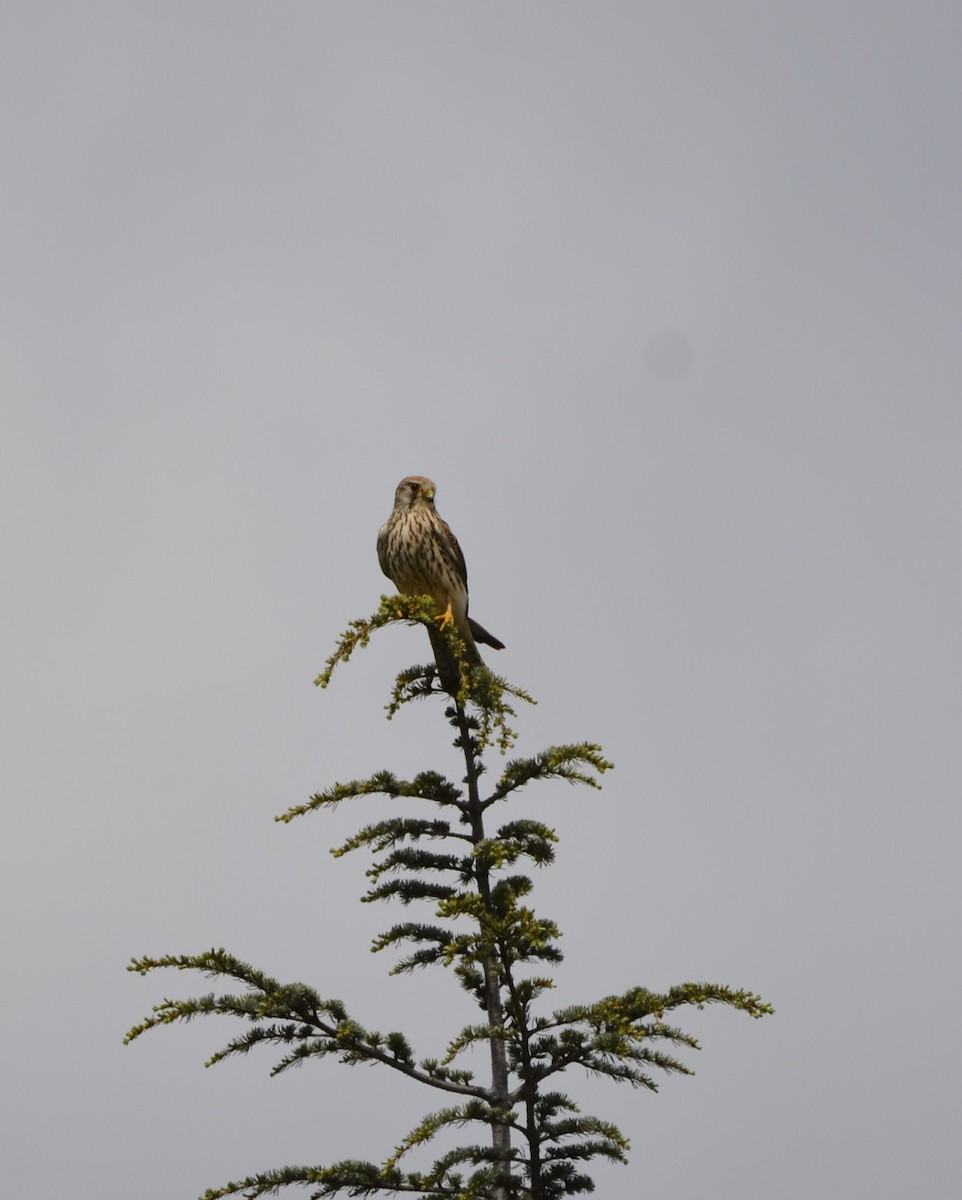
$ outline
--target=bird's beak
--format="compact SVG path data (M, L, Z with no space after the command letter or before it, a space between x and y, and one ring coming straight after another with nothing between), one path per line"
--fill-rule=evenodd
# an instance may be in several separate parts
M423 491L423 495L429 500L433 501L435 493L434 488L424 488Z

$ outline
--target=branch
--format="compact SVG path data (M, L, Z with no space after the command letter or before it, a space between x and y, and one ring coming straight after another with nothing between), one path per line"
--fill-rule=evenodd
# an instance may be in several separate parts
M346 1190L350 1196L367 1196L381 1192L425 1194L416 1175L405 1175L396 1170L382 1170L372 1163L355 1160L346 1160L328 1167L288 1167L251 1176L205 1192L200 1200L218 1200L243 1193L246 1200L257 1200L261 1197L275 1194L285 1187L295 1185L317 1187L311 1199L330 1196ZM454 1195L454 1191L435 1189L435 1195Z
M297 1046L272 1069L275 1075L314 1056L337 1055L340 1061L349 1065L370 1062L379 1063L420 1082L448 1092L484 1099L489 1095L487 1089L469 1084L463 1074L435 1069L429 1060L417 1066L408 1040L398 1031L384 1035L367 1030L351 1018L340 1000L322 1000L314 990L300 983L282 985L222 950L212 950L196 956L170 956L134 959L127 969L143 974L165 967L197 970L209 976L227 976L247 983L250 991L245 995L210 995L182 1000L165 1000L153 1007L153 1015L129 1030L123 1041L128 1045L150 1029L208 1015L223 1015L243 1018L252 1022L281 1022L277 1024L262 1025L236 1038L206 1061L208 1067L236 1054L245 1054L262 1042Z
M315 679L315 684L322 688L327 688L336 665L349 661L355 649L367 647L372 634L379 629L392 624L424 625L432 629L436 628L434 621L437 604L429 597L411 597L398 594L390 596L381 596L379 610L370 617L353 620L339 639L335 650L326 662L324 671Z
M554 1013L552 1020L536 1021L531 1050L533 1069L541 1080L577 1063L592 1073L657 1091L657 1084L643 1068L654 1067L667 1073L693 1074L690 1068L674 1057L654 1048L653 1042L667 1042L697 1050L700 1044L694 1037L664 1022L664 1014L686 1004L702 1009L706 1004L721 1003L757 1018L775 1011L753 993L708 983L686 983L672 988L666 993L654 993L642 988L633 988L618 996L611 996L593 1004L572 1006Z
M336 784L326 791L313 795L307 803L294 806L274 819L279 822L288 823L296 817L323 808L334 808L344 800L364 795L381 794L391 798L410 797L428 800L436 803L463 807L461 800L464 792L435 771L420 772L412 781L401 780L385 769L366 779ZM341 853L355 846L347 845Z
M508 762L496 788L484 803L486 807L504 798L533 780L558 778L596 788L601 786L590 770L599 774L613 768L613 764L602 757L600 745L586 742L550 747L535 757Z

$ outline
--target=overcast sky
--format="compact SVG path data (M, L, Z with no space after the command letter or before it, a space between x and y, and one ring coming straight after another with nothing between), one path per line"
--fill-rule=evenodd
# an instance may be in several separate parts
M958 1188L962 506L962 10L956 0L760 2L292 3L12 2L4 6L0 41L2 265L0 340L4 749L2 1147L4 1193L30 1199L175 1200L263 1168L386 1155L438 1098L395 1079L326 1062L272 1081L270 1051L205 1071L201 1063L235 1032L224 1021L156 1032L127 1049L120 1038L163 997L207 992L203 978L126 974L130 956L226 947L268 971L339 997L370 1027L407 1029L424 1057L475 1015L452 978L391 979L369 940L403 914L359 905L365 862L327 850L382 810L377 800L279 826L271 818L316 790L382 768L460 772L439 707L420 705L386 724L383 710L395 672L428 654L421 630L387 630L322 693L311 684L348 620L372 612L384 590L374 544L401 476L428 474L470 564L472 613L508 645L491 663L541 702L521 715L520 753L588 737L617 763L600 794L556 785L522 794L511 813L548 820L561 836L557 866L537 878L535 905L565 930L555 1004L703 978L759 991L778 1011L762 1023L722 1010L679 1018L702 1042L694 1079L668 1079L657 1097L574 1076L565 1082L587 1111L616 1120L632 1141L631 1165L592 1171L605 1199L948 1197Z

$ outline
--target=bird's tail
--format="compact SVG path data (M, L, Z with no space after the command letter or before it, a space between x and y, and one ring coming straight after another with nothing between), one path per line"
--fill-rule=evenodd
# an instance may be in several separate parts
M498 650L506 648L503 643L488 632L473 619L468 617L467 622L474 640Z

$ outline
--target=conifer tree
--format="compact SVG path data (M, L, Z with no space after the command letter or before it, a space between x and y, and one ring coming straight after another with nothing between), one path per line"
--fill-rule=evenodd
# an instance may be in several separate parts
M562 959L555 923L534 913L529 898L533 885L522 864L551 864L557 835L547 825L519 814L495 824L523 787L540 780L559 779L592 787L611 766L596 743L555 745L530 758L507 761L494 785L483 786L486 754L495 749L505 756L514 741L512 704L531 699L483 667L469 665L456 631L444 633L460 666L458 684L439 682L435 665L414 667L398 675L388 711L390 717L413 700L441 698L464 768L460 784L428 769L406 781L387 771L331 787L276 818L284 823L356 797L377 793L400 801L398 815L366 825L331 853L338 857L360 849L373 855L366 900L398 901L432 917L396 922L375 940L375 949L402 948L392 975L426 967L449 968L480 1010L479 1021L453 1033L441 1057L418 1058L404 1033L367 1030L351 1016L346 1005L301 983L283 983L219 948L198 954L134 958L128 969L143 974L165 967L198 972L240 990L162 1002L125 1036L129 1043L151 1029L212 1014L240 1017L245 1028L209 1059L208 1066L266 1043L281 1051L275 1075L315 1057L333 1056L344 1064L374 1064L439 1093L444 1104L431 1112L380 1162L351 1160L310 1167L281 1167L206 1191L202 1200L241 1195L253 1200L294 1185L310 1188L312 1197L408 1194L464 1200L549 1200L594 1190L584 1167L596 1158L627 1162L628 1140L613 1123L584 1113L560 1087L560 1075L571 1067L654 1091L658 1073L691 1073L674 1048L697 1049L697 1041L669 1021L677 1008L720 1003L758 1018L773 1010L753 993L710 983L684 983L659 993L641 987L551 1010L544 1001L553 984L550 969ZM317 682L326 688L334 669L384 625L402 622L432 626L434 601L397 595L384 598L373 617L352 622ZM441 1131L468 1128L475 1135L417 1169L408 1162ZM482 1080L463 1062L466 1053L480 1046L489 1065Z

